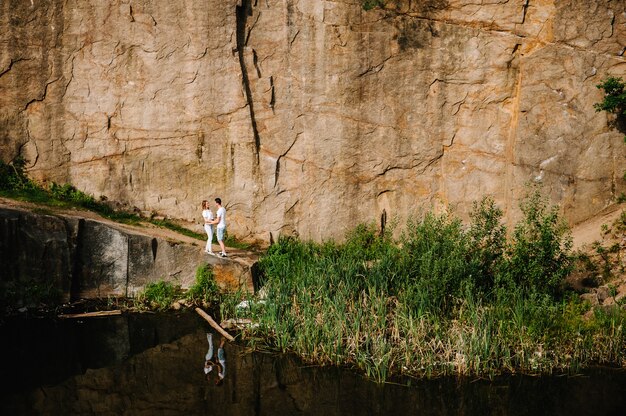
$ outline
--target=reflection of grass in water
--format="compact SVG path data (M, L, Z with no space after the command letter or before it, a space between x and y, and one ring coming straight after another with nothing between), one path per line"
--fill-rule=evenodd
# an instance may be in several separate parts
M62 299L62 295L61 291L54 282L29 281L27 282L0 282L0 313L4 313L10 310L10 308L18 308L23 306L36 308L46 306L58 305Z
M622 363L626 358L625 312L618 309L610 313L598 312L587 321L582 316L590 307L563 289L562 281L571 267L567 233L552 210L535 197L531 197L530 205L524 208L526 215L508 241L499 220L500 213L489 200L478 205L467 228L452 216L429 214L409 222L400 240L393 240L388 233L380 237L374 226L359 226L343 244L302 242L294 239L280 239L260 261L267 293L266 303L253 302L250 310L235 308L235 300L223 308L223 317L253 317L261 326L247 329L242 334L253 346L295 352L311 362L354 366L373 379L383 382L392 374L431 376L450 374L489 376L503 372L549 373L553 371L569 371L594 363Z

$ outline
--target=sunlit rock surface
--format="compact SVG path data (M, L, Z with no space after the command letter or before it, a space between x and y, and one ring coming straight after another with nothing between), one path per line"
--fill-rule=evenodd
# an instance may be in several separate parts
M602 96L596 86L607 74L626 76L626 2L614 0L520 0L477 2L462 0L392 1L385 9L363 10L361 1L235 0L137 1L11 0L0 5L0 158L8 160L20 153L29 160L29 173L41 180L72 183L86 192L173 217L198 220L200 200L221 196L227 206L230 231L238 236L265 240L289 233L315 239L339 237L358 222L378 220L382 212L402 220L419 207L453 206L466 216L474 200L492 194L512 223L518 216L517 206L528 181L540 182L572 223L583 221L614 202L626 188L622 175L626 167L624 136L592 107Z

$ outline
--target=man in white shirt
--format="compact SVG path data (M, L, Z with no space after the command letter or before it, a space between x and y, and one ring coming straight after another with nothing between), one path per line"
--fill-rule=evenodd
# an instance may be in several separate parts
M217 239L221 249L220 257L228 257L225 251L224 238L226 230L226 210L222 205L221 198L215 198L215 203L217 208L216 219L210 223L217 224Z

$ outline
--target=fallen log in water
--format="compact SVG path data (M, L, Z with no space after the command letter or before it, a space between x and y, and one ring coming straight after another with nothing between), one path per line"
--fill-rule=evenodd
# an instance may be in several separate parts
M196 307L195 309L197 313L201 316L215 329L226 338L230 341L234 341L234 338L221 327L213 318L200 308Z
M121 310L114 310L110 311L103 311L89 312L73 314L61 314L57 316L60 318L66 319L75 318L79 318L100 317L118 315L122 314Z

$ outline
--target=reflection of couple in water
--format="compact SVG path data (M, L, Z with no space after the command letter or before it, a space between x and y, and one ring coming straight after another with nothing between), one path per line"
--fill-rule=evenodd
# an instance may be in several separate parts
M214 350L212 337L213 333L207 333L207 337L209 348L205 357L204 372L206 380L210 382L211 374L215 368L217 375L215 385L222 386L226 371L226 364L223 347L225 342L224 338L222 337L218 348L216 357L213 356Z

